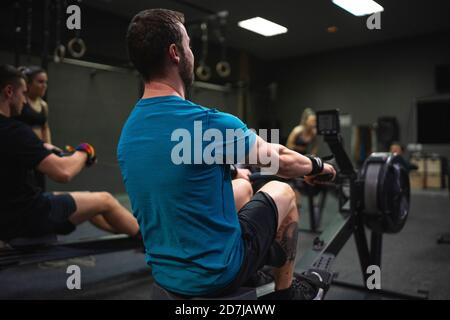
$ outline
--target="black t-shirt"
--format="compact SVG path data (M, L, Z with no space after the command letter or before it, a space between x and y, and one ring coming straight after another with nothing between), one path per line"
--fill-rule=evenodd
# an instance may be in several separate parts
M29 126L16 120L0 115L0 240L7 240L11 238L20 236L25 230L29 229L35 220L48 212L49 208L49 202L35 183L33 171L44 158L52 153L43 147L43 143L34 133Z

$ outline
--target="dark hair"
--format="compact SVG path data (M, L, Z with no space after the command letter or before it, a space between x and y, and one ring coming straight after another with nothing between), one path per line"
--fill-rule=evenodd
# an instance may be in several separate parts
M46 73L46 70L39 66L22 66L18 68L23 74L26 78L27 83L31 83L33 81L34 77L40 73Z
M164 72L164 68L167 50L171 44L175 44L182 52L182 33L178 23L184 23L184 15L178 12L165 9L151 9L142 11L135 15L129 25L126 38L127 40L128 54L131 61L146 82L157 76L162 76Z
M1 65L0 68L0 90L2 90L8 85L12 85L17 86L19 83L20 79L25 79L24 75L16 68L10 65Z

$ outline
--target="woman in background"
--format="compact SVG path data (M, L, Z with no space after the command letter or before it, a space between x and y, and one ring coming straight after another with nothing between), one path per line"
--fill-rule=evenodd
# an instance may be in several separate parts
M287 141L286 146L292 150L296 151L302 154L309 154L316 155L318 150L316 120L316 116L313 110L309 108L306 108L303 113L299 125L294 128L290 134Z
M46 72L43 68L36 66L31 66L29 67L22 67L20 69L27 79L27 101L23 108L22 112L16 119L29 125L40 139L45 143L51 144L51 135L48 123L48 105L43 99L47 90L48 77Z
M27 79L27 100L23 107L22 113L15 118L15 119L28 124L36 135L44 142L44 146L48 149L59 149L51 145L51 134L48 122L48 105L43 99L45 96L47 89L48 76L46 71L42 68L38 66L32 66L28 67L21 67L20 69ZM36 185L45 191L46 187L45 175L35 170Z
M300 124L293 129L288 138L286 145L290 149L302 154L306 154L317 155L318 147L316 121L316 114L312 109L306 108L302 114ZM302 203L300 194L303 194L308 200L308 206L310 218L310 224L309 229L315 233L320 226L322 206L325 202L327 191L324 186L312 186L304 182L300 179L296 179L293 183L294 190L296 195L298 209L302 207Z

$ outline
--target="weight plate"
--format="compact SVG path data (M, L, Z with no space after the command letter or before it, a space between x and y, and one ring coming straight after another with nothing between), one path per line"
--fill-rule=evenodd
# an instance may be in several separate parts
M68 43L67 47L69 52L72 56L76 58L80 58L83 57L86 51L86 46L84 42L81 38L72 38Z
M200 80L205 81L209 80L211 76L211 72L210 68L207 65L201 64L196 68L196 74L197 76Z
M226 61L221 61L216 64L216 71L220 77L224 78L228 77L231 73L231 69L230 64Z

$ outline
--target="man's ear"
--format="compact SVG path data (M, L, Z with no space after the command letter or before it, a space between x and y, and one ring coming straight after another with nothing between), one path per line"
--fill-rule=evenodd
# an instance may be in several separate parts
M8 99L12 97L14 93L14 89L13 86L9 84L10 85L5 86L3 90L3 94L7 99L8 97Z
M177 63L177 65L180 61L180 54L179 50L175 44L171 44L169 47L169 57L171 61Z

